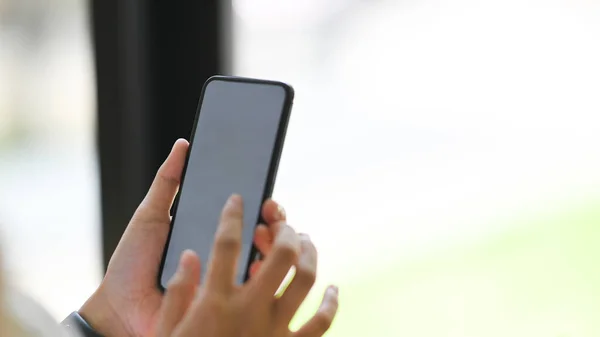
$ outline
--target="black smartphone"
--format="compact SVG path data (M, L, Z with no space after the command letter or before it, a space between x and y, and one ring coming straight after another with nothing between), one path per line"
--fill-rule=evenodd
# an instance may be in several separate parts
M181 253L188 248L195 251L205 265L213 247L214 238L223 206L230 195L234 193L241 195L244 201L244 215L243 244L236 279L239 285L248 279L249 266L257 257L258 252L253 244L254 231L261 218L262 203L272 194L291 110L294 94L293 87L281 82L228 76L214 76L207 80L203 88L198 106L186 162L176 203L173 207L170 233L164 251L159 273L159 289L164 290L177 268ZM202 279L206 269L204 264Z

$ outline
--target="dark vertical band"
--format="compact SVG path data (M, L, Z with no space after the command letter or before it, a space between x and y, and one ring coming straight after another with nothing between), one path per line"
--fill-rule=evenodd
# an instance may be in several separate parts
M91 4L97 85L97 137L100 165L103 255L106 266L133 212L145 194L157 170L177 138L189 136L200 92L204 81L213 74L226 73L229 69L229 56L225 54L229 49L230 2L217 0L192 1L184 0L163 1L151 0L93 0Z

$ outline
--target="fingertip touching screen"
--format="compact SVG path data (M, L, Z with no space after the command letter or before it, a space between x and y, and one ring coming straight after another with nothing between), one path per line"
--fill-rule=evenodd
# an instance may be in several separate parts
M237 282L243 283L248 260L251 252L254 229L260 217L260 211L267 186L269 174L280 128L286 107L287 91L283 86L275 84L225 80L211 80L205 87L196 126L194 132L187 166L183 179L177 207L175 211L171 234L160 280L164 288L176 271L181 253L188 248L194 250L202 260L202 280L204 277L222 208L230 195L234 193L240 194L244 201L244 219L242 252L238 263Z

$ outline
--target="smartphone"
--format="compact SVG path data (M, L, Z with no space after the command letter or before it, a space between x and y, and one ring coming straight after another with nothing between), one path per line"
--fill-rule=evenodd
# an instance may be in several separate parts
M260 223L262 203L272 194L295 92L291 86L281 82L228 76L213 76L204 85L198 106L186 161L176 202L172 209L172 221L159 272L159 288L164 291L169 281L176 271L181 253L187 249L195 250L204 265L202 276L203 280L223 206L230 195L234 193L241 195L244 201L244 222L242 248L235 281L242 285L248 278L249 266L259 255L252 242L256 226Z

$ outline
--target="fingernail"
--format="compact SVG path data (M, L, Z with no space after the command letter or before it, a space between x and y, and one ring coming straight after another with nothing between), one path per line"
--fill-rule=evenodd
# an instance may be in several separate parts
M337 286L333 285L328 288L328 292L332 295L338 295L339 293L339 288Z
M308 234L304 233L300 233L299 235L302 240L306 240L308 241L310 240L310 236Z
M277 220L285 220L286 218L286 214L285 210L282 206L278 204L278 209Z
M182 252L179 263L178 270L180 272L184 274L189 270L189 264L188 260L190 260L185 256L194 253L190 250L186 250Z
M232 194L229 198L226 204L227 207L238 207L241 203L241 196L237 194Z

